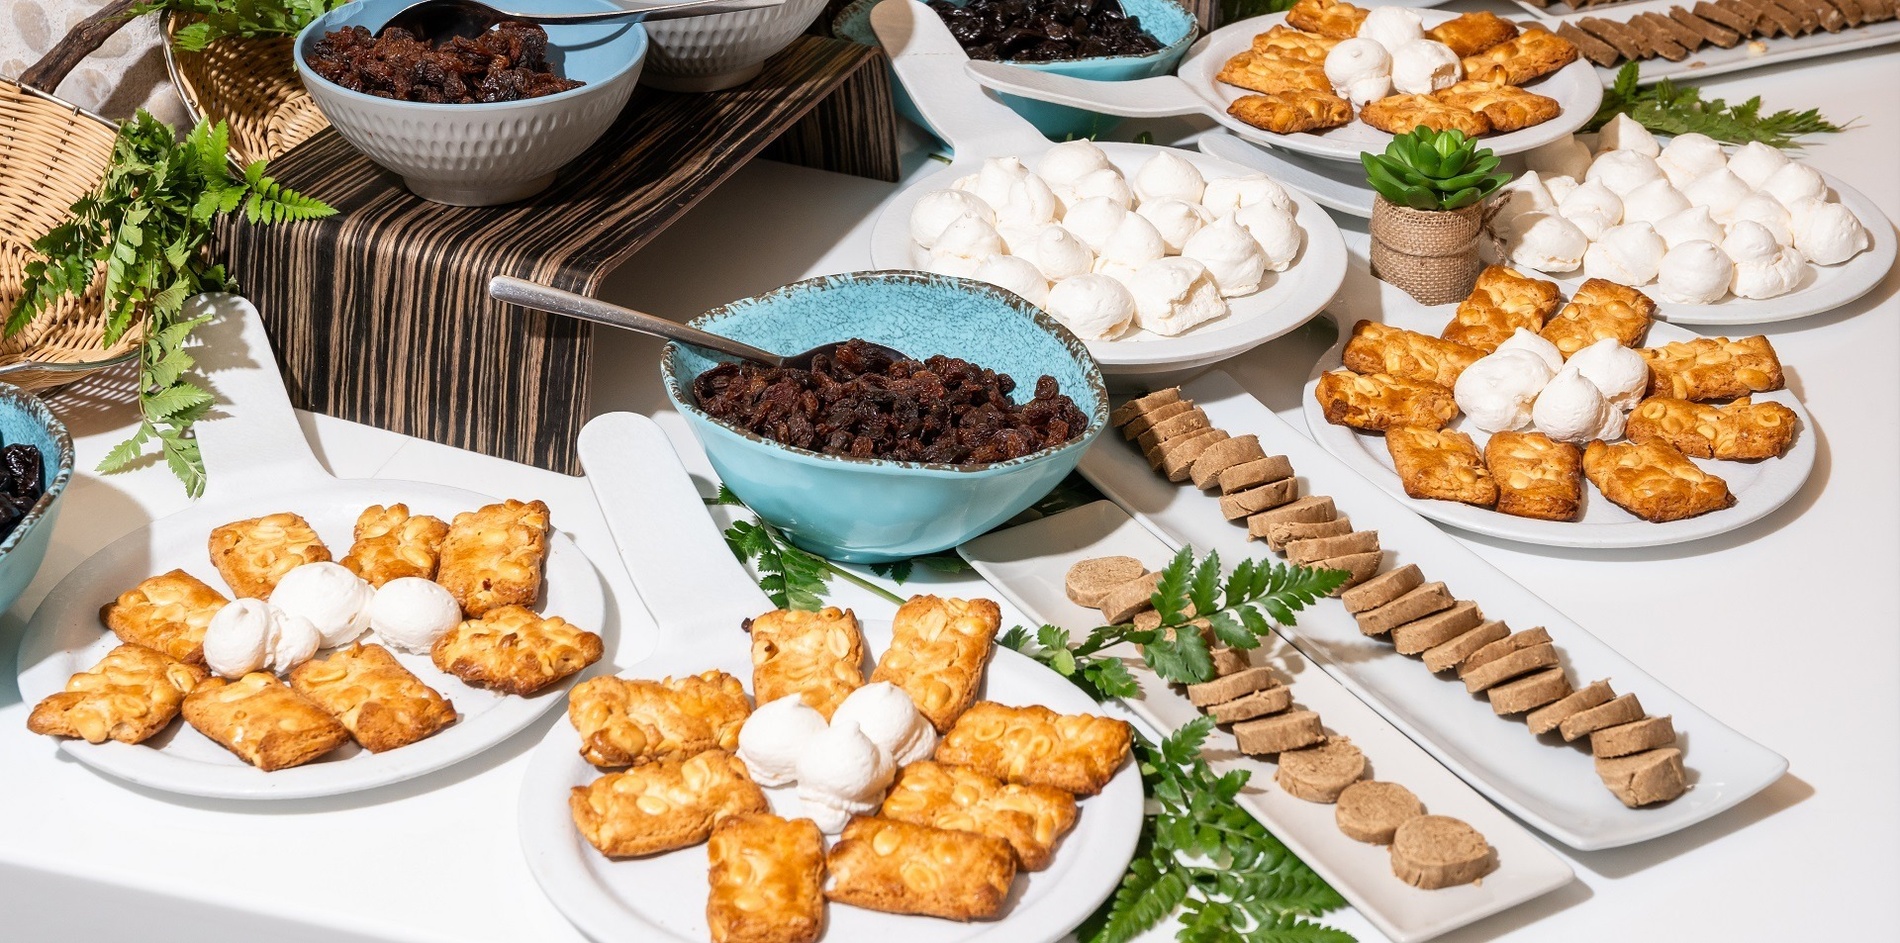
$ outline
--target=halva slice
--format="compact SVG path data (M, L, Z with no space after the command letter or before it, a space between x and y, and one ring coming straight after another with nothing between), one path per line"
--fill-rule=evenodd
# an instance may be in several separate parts
M1068 570L1065 579L1065 591L1069 599L1079 605L1091 608L1100 608L1109 592L1121 585L1145 575L1146 569L1138 559L1127 556L1108 556L1079 561Z
M1377 608L1360 613L1356 616L1361 632L1368 636L1384 635L1401 625L1452 607L1455 602L1442 581L1424 584Z
M1674 799L1687 789L1681 749L1667 747L1617 758L1600 758L1595 761L1597 771L1604 785L1626 806L1633 808Z
M1270 755L1314 745L1324 741L1325 737L1318 713L1308 710L1287 711L1265 718L1236 723L1233 728L1240 751L1252 755Z
M1348 574L1348 578L1328 595L1337 596L1376 573L1384 558L1384 551L1376 550L1369 552L1350 554L1318 561L1309 566L1321 569L1341 570Z
M1279 684L1270 669L1263 667L1254 667L1206 682L1186 685L1186 689L1191 704L1203 708L1233 700L1247 694L1273 687Z
M1285 710L1291 705L1291 691L1287 686L1277 685L1242 696L1231 701L1209 706L1205 712L1219 724L1227 725L1275 714Z
M1409 655L1418 654L1449 641L1478 626L1484 621L1482 611L1474 601L1456 601L1452 607L1399 626L1391 631L1391 639L1399 653Z
M1559 729L1565 741L1573 741L1601 729L1637 721L1646 716L1635 694L1625 694L1596 707L1581 711L1561 722Z
M1391 843L1399 826L1406 821L1424 815L1425 807L1409 789L1396 783L1377 781L1362 781L1350 785L1337 796L1335 814L1336 822L1342 833L1358 841L1381 845Z
M1580 712L1601 705L1615 696L1606 678L1596 681L1555 702L1536 709L1526 716L1526 723L1532 733L1541 735L1556 730L1563 721Z
M1561 699L1572 692L1569 681L1562 667L1553 667L1527 675L1502 685L1491 688L1486 692L1495 713L1502 717L1523 713Z
M1275 781L1291 795L1310 802L1334 803L1345 788L1362 779L1366 765L1364 754L1346 738L1333 738L1321 745L1281 753L1279 758Z
M1270 525L1265 539L1269 549L1275 552L1283 551L1289 542L1309 539L1344 535L1352 532L1350 518L1343 516L1330 521L1318 522L1288 522Z
M1356 614L1376 608L1397 599L1422 585L1424 581L1420 568L1415 564L1408 564L1367 581L1342 596L1342 601L1348 611Z
M1445 671L1460 665L1474 652L1492 643L1506 638L1510 633L1508 626L1500 621L1488 621L1444 643L1426 650L1422 656L1424 663L1429 670L1435 673Z
M1496 866L1496 854L1478 831L1461 820L1447 816L1425 815L1412 818L1399 826L1391 845L1391 860L1394 874L1407 883L1425 889L1439 889L1467 884L1482 877Z
M1671 717L1646 717L1637 721L1597 730L1590 735L1592 754L1599 758L1612 758L1670 746L1677 741Z

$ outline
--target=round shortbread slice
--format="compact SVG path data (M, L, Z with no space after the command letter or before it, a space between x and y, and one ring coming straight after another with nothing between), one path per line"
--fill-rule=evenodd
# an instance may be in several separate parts
M1065 591L1068 597L1078 605L1090 608L1100 608L1109 592L1121 585L1142 577L1147 571L1139 559L1126 556L1109 556L1079 561L1068 570L1065 579Z
M1310 802L1334 803L1344 789L1360 780L1364 774L1366 765L1364 754L1346 738L1336 737L1319 746L1283 753L1279 756L1276 782L1291 795Z
M1424 815L1424 806L1410 790L1400 784L1378 781L1364 781L1350 784L1338 795L1335 813L1336 822L1343 833L1358 841L1374 844L1390 844L1399 826L1408 820Z
M1485 876L1495 865L1495 853L1478 831L1459 819L1445 816L1427 815L1412 818L1398 827L1390 850L1393 873L1410 885L1424 889L1439 889L1467 884Z

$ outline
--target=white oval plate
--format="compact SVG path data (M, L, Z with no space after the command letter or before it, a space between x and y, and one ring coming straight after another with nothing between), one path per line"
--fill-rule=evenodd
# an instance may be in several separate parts
M1305 323L1332 301L1346 274L1346 250L1336 224L1324 210L1296 189L1287 188L1297 205L1296 219L1306 235L1300 254L1285 272L1269 274L1264 288L1250 295L1228 299L1230 314L1171 338L1141 331L1122 339L1085 341L1106 375L1130 375L1185 370L1230 358L1274 339ZM873 229L872 258L874 267L885 269L921 268L926 263L909 234L910 210L925 193L947 188L967 170L960 166L942 171L899 193L886 206ZM1139 144L1104 142L1099 145L1122 174L1131 178L1144 162L1161 153L1171 153L1192 163L1208 178L1253 174L1249 168L1194 151ZM1032 167L1040 152L1013 154Z
M1320 374L1341 367L1343 347L1350 338L1350 324L1340 324L1339 339L1319 360L1303 391L1303 412L1312 437L1330 453L1422 516L1472 532L1542 546L1590 548L1654 547L1691 541L1731 531L1766 516L1797 495L1808 477L1816 457L1815 434L1809 414L1788 389L1755 395L1755 400L1779 402L1793 410L1802 423L1792 447L1784 456L1753 462L1692 459L1699 467L1726 480L1737 502L1730 508L1668 523L1648 523L1611 503L1586 481L1581 518L1572 522L1549 521L1520 517L1456 502L1407 497L1382 437L1327 422L1313 394ZM1397 304L1392 297L1402 291L1382 292L1383 323L1437 336L1455 311L1455 305L1425 307L1407 299ZM1700 335L1659 321L1649 328L1648 346L1695 339ZM1489 434L1470 426L1462 414L1449 427L1470 434L1482 449Z
M19 685L23 699L30 704L63 689L70 675L90 668L119 642L100 622L99 608L147 577L179 567L230 595L205 551L210 530L224 523L289 510L304 515L338 558L350 546L356 517L369 505L403 502L414 512L444 518L494 502L494 498L461 489L410 481L328 480L274 494L203 503L120 538L74 569L44 600L27 627L21 643ZM435 668L427 655L391 652L425 683L452 701L460 716L455 724L420 742L375 755L350 742L309 764L268 773L252 767L179 719L142 745L62 739L59 748L82 763L123 780L172 793L231 799L292 799L351 793L410 779L468 759L504 741L558 704L575 677L525 698L472 687ZM598 633L605 617L605 596L600 578L580 548L559 532L550 535L542 611Z
M569 791L603 775L579 756L579 739L570 723L557 722L536 750L523 783L519 812L520 839L531 870L556 909L594 940L664 940L698 943L706 940L707 859L704 845L642 858L614 860L601 855L577 831L568 808ZM1142 823L1144 797L1138 771L1130 761L1098 795L1081 800L1077 825L1060 843L1048 870L1017 875L1005 913L997 920L968 923L883 913L836 904L827 905L826 939L842 941L901 940L907 943L1051 943L1065 936L1115 890L1133 854ZM749 682L752 672L749 648L737 621L715 621L669 629L683 643L638 665L626 675L656 678L720 669ZM1032 660L999 646L991 658L979 696L1011 705L1041 704L1064 713L1099 713L1099 707L1076 687ZM874 659L890 644L889 622L863 622L868 657ZM799 818L798 801L791 788L765 789L775 813Z

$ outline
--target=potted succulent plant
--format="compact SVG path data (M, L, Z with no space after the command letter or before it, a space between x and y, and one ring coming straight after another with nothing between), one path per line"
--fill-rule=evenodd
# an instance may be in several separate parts
M1500 158L1457 130L1436 131L1421 125L1408 134L1395 136L1383 154L1362 153L1361 160L1376 195L1371 225L1371 269L1374 275L1399 287L1425 305L1460 301L1470 293L1480 270L1477 239L1481 229L1485 198L1509 181L1511 175L1497 170Z

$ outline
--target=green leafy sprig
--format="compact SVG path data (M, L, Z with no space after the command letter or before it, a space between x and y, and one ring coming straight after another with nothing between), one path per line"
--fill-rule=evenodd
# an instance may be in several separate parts
M134 7L127 15L138 16L161 10L168 10L198 18L174 32L174 40L179 49L190 52L202 51L214 41L230 36L249 38L295 35L313 20L349 0L148 0Z
M153 444L193 498L203 492L204 466L191 426L211 408L213 397L186 376L196 364L185 344L202 319L182 319L183 304L191 295L230 287L226 270L208 257L205 248L217 217L241 212L250 223L263 224L318 218L335 213L328 205L285 188L267 175L261 159L235 174L227 158L228 126L200 121L181 142L170 127L142 110L120 127L101 187L70 206L69 219L33 244L41 257L26 264L22 291L6 320L5 335L12 337L62 299L82 296L103 270L103 299L107 317L104 344L110 347L142 322L138 390L142 421L129 439L109 451L98 467L103 473L119 470L142 458Z
M1033 634L1020 625L1003 634L998 642L1034 658L1099 698L1139 696L1138 686L1119 658L1102 653L1124 641L1141 646L1143 662L1162 679L1174 683L1201 683L1215 675L1203 624L1219 644L1243 650L1255 649L1274 626L1292 624L1295 613L1341 585L1349 576L1346 572L1245 559L1223 578L1218 552L1210 552L1197 562L1190 548L1182 548L1164 569L1150 601L1160 619L1158 625L1147 629L1128 624L1097 627L1078 643L1066 630L1044 625Z
M1480 148L1477 141L1454 129L1435 131L1422 125L1407 134L1395 135L1382 154L1362 152L1361 159L1369 184L1390 203L1422 211L1453 210L1477 203L1512 179L1510 174L1496 170L1501 160L1488 148Z
M1600 108L1587 129L1598 130L1619 114L1626 114L1652 132L1674 134L1697 132L1721 142L1736 144L1759 142L1779 148L1799 149L1798 137L1805 134L1838 133L1853 124L1839 125L1822 116L1817 108L1802 111L1782 110L1764 115L1759 95L1732 106L1722 99L1704 99L1696 86L1678 86L1666 78L1644 88L1640 83L1640 67L1634 61L1623 64L1612 84L1605 90Z
M754 521L736 521L723 532L725 540L737 559L756 569L758 584L775 606L782 609L815 610L823 607L832 577L840 577L900 606L904 599L824 558L795 546L774 526L754 514ZM709 504L749 509L739 497L723 484Z
M1342 897L1235 801L1252 775L1245 769L1216 775L1201 754L1201 747L1214 726L1213 718L1204 716L1187 723L1157 744L1138 737L1134 749L1145 789L1156 809L1145 821L1133 862L1114 895L1076 930L1080 943L1127 943L1179 911L1176 939L1185 943L1351 943L1350 934L1306 920L1345 906Z

